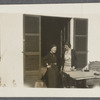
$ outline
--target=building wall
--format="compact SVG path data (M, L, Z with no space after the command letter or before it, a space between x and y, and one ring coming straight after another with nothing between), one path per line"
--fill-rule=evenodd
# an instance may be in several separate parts
M100 61L100 44L99 46L100 40L100 5L99 3L97 4L64 4L62 5L58 4L56 5L52 4L48 6L49 5L26 5L20 6L16 5L11 6L3 5L1 6L0 4L0 26L1 48L1 52L0 71L0 76L2 77L2 81L3 83L7 83L7 85L11 86L11 84L12 80L16 80L16 82L18 86L22 86L23 82L23 53L22 55L23 47L23 14L41 15L48 16L57 16L62 17L81 18L87 18L88 20L88 62L93 61ZM72 35L73 35L72 31L71 34Z
M12 81L15 80L18 87L22 86L23 84L23 53L22 55L23 47L23 25L22 14L0 14L0 39L1 37L0 42L1 42L0 46L1 44L0 48L1 52L0 56L1 54L0 69L0 76L2 80L2 85L5 84L8 86L12 86Z
M77 4L51 4L47 5L49 4L39 5L40 4L34 5L13 5L8 6L6 5L0 6L0 12L5 13L15 13L28 14L37 15L54 16L64 17L79 18L87 18L89 22L88 25L88 63L89 61L93 61L95 60L100 61L100 56L99 58L100 52L99 53L100 49L100 46L98 44L100 41L100 33L99 35L100 31L99 29L100 23L100 3L79 3Z

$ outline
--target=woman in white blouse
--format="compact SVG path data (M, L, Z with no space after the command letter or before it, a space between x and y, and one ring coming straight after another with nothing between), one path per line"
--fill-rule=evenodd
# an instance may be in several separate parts
M75 70L76 66L77 68L76 61L77 63L76 59L77 61L76 54L75 50L71 49L71 44L66 42L64 46L65 50L64 57L64 65L63 72Z

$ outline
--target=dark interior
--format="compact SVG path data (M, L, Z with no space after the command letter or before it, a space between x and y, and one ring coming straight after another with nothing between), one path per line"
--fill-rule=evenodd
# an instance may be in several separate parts
M41 25L42 26L41 29L41 57L43 57L47 55L47 53L51 50L49 49L52 44L58 45L57 46L57 50L56 55L58 59L59 64L60 64L61 54L61 48L62 50L61 45L62 42L62 46L63 45L65 41L70 41L70 37L69 33L70 35L69 27L70 29L69 25L70 27L69 23L70 19L66 18L51 17L46 17L42 16ZM62 36L61 35L61 30L62 32ZM61 36L62 38L62 39L61 41Z

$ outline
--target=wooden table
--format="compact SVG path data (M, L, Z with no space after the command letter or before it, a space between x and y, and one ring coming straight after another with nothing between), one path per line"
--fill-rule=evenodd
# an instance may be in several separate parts
M100 75L94 75L94 71L90 70L89 72L77 71L69 71L64 74L71 76L69 77L72 78L74 82L75 87L80 88L86 88L87 86L87 80L94 79L100 79Z

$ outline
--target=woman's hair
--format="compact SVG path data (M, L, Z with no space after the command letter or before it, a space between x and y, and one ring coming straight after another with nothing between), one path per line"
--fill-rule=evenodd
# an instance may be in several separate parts
M65 42L66 43L63 45L68 45L69 48L71 48L71 44L69 42Z
M49 49L51 50L51 48L56 47L58 47L54 44L52 44L52 46L51 44Z

